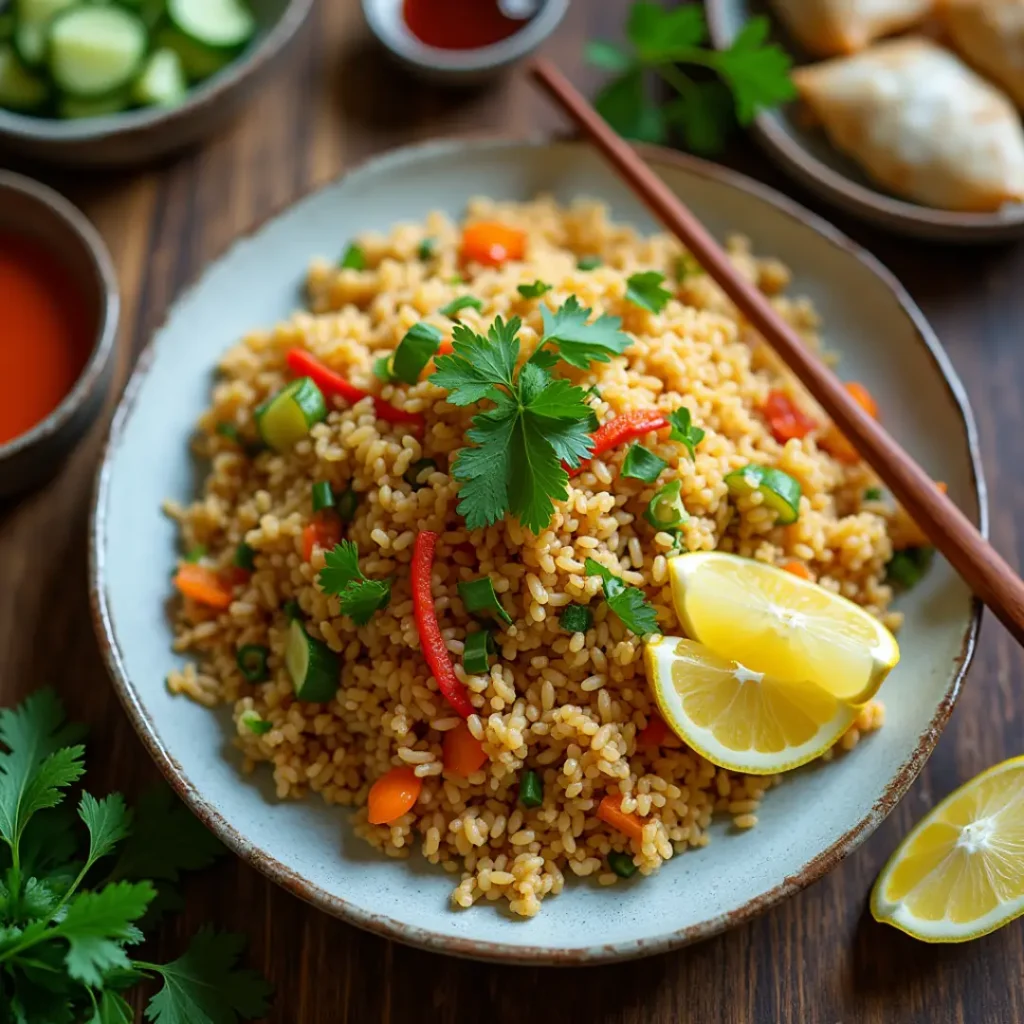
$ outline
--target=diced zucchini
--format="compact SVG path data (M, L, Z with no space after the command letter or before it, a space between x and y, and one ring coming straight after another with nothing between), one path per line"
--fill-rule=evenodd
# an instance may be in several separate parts
M303 377L293 381L269 400L256 411L257 426L264 442L275 451L281 452L286 451L308 434L311 427L325 418L327 410L323 395L311 378Z
M322 703L331 700L340 686L340 663L337 655L322 642L308 635L301 620L293 619L290 625L285 655L286 666L293 684L295 695L299 700Z
M139 105L171 107L181 103L187 95L188 85L178 54L173 50L165 48L156 51L150 55L141 73L132 85L132 97Z
M170 22L187 38L200 45L215 50L227 50L235 53L244 46L255 33L256 24L252 12L243 0L168 0L167 11Z
M131 107L131 98L129 90L123 89L109 95L97 98L81 98L63 94L58 101L58 112L61 117L67 119L84 119L94 117L107 116L121 112Z
M36 110L46 101L48 94L48 86L45 80L29 71L23 66L10 44L0 44L0 107L22 112L30 112Z
M69 96L84 99L94 99L107 96L127 86L141 70L148 45L147 32L140 18L126 9L115 6L76 6L57 16L50 25L48 62L55 83Z
M155 43L158 47L172 49L178 55L190 83L198 83L210 77L229 63L234 57L233 52L213 49L197 43L172 27L166 26L156 32Z
M752 464L727 474L725 481L731 494L743 496L757 490L762 494L764 506L777 511L777 524L787 525L796 521L799 515L799 506L801 494L800 484L796 479L783 471L773 468Z

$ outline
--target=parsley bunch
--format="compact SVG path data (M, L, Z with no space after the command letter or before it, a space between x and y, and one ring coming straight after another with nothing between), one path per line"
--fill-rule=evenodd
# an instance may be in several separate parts
M641 0L632 6L626 29L630 52L600 40L589 43L586 56L591 63L617 75L603 89L594 102L600 114L622 135L650 142L664 142L670 133L678 132L689 149L709 155L720 151L734 122L748 125L760 108L771 107L794 97L795 91L789 76L792 60L777 46L767 42L768 19L760 17L750 19L726 51L709 49L707 25L700 4L689 4L666 11L658 3ZM660 104L651 98L647 73L655 75L677 93L670 101ZM680 65L703 70L696 78L681 69Z
M181 958L165 965L132 959L127 950L144 939L140 926L175 904L171 884L182 871L210 864L223 848L166 789L141 801L133 815L119 793L98 800L83 792L75 815L65 804L66 790L84 774L82 730L66 723L61 704L51 691L43 689L13 709L0 709L0 1024L131 1024L135 1015L122 993L146 978L160 978L163 986L147 1005L146 1018L153 1024L231 1024L265 1014L269 987L257 973L236 967L244 939L202 929Z
M430 381L448 392L448 402L460 407L486 401L493 406L473 417L467 437L474 446L460 449L452 467L452 476L462 483L458 511L471 529L493 524L510 512L526 527L537 534L548 525L554 510L553 501L567 499L568 468L576 468L592 453L591 414L586 391L550 373L560 360L584 370L593 362L606 362L626 349L633 339L620 331L621 319L605 314L590 324L591 309L583 308L573 295L556 312L542 306L543 336L531 359L518 369L520 318L496 319L485 337L460 324L453 332L453 354L438 357Z

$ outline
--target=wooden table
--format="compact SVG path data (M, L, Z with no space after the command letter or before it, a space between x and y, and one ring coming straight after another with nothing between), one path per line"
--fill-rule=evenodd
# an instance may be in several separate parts
M1021 653L990 618L960 705L936 752L902 804L872 838L824 881L742 928L682 952L610 967L568 970L508 968L459 961L387 943L311 909L232 858L187 884L187 909L159 936L160 953L175 956L193 930L207 920L250 935L250 961L272 978L278 994L271 1020L283 1024L515 1024L561 1020L603 1024L892 1022L1006 1024L1024 1019L1024 930L1019 923L965 947L924 947L872 922L864 907L871 882L900 837L939 797L990 764L1022 752ZM63 189L98 225L114 254L124 295L117 384L177 293L234 238L298 196L372 153L433 136L485 131L522 135L559 127L557 119L523 78L510 78L486 93L454 94L427 88L395 73L370 42L354 0L321 0L312 25L240 122L201 151L144 172L88 176L19 167ZM112 692L93 637L86 595L86 519L100 436L99 429L48 488L0 508L0 702L8 705L45 680L57 686L73 715L91 724L90 779L94 792L116 787L133 794L156 774ZM1020 565L1014 510L1024 508L1024 414L1019 389L1024 389L1024 246L963 250L887 238L824 211L895 270L931 319L967 386L978 418L991 494L994 542L1012 563ZM583 39L619 36L628 0L578 0L546 52L588 90L599 80L581 64ZM761 154L740 142L731 162L808 202L808 197L768 168Z

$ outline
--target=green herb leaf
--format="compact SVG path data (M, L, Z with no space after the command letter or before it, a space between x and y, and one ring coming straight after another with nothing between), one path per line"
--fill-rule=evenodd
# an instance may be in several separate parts
M633 339L621 330L621 318L604 314L592 323L587 323L593 310L582 307L574 294L555 313L542 305L543 334L538 352L548 346L556 351L564 361L580 369L587 369L591 362L609 362L612 356L622 354L632 343ZM537 362L537 352L530 362Z
M601 258L594 255L580 257L577 262L577 269L584 271L590 271L602 266L603 262Z
M690 454L691 459L695 459L695 448L705 436L705 430L692 425L690 412L688 408L683 406L668 415L671 425L670 439L682 443Z
M87 793L82 793L78 814L89 830L90 844L86 865L90 866L103 857L111 853L118 844L128 836L131 830L131 814L126 807L123 797L116 792L98 801Z
M760 108L773 106L794 98L797 93L790 78L791 58L776 45L766 43L769 30L769 20L761 15L749 20L734 40L730 48L718 54L715 64L716 69L733 94L737 118L742 125L750 123Z
M454 405L463 406L500 395L499 387L513 391L515 370L519 352L518 331L521 325L519 318L514 316L506 325L499 316L490 329L486 339L461 324L453 330L453 354L439 357L435 360L436 370L428 380L449 392L447 400Z
M163 977L164 986L147 1004L145 1016L153 1024L236 1024L238 1018L255 1019L264 1015L267 1010L270 986L258 973L236 966L245 942L244 936L202 929L194 937L186 953L178 959L164 966L145 965Z
M663 470L668 467L668 463L640 444L635 442L628 449L622 465L621 477L638 479L646 483L654 483Z
M647 601L643 591L638 588L625 585L622 580L607 568L591 558L586 558L584 570L588 576L598 576L602 579L605 598L609 608L622 622L626 627L638 636L643 636L655 632L657 628L656 614L654 609Z
M471 295L464 295L454 299L444 306L439 309L440 313L453 319L457 319L457 314L464 309L471 308L478 312L483 311L483 304L481 300Z
M875 487L865 489L863 496L863 500L869 502L877 502L883 500L883 492L881 488Z
M664 115L669 125L680 133L687 148L700 155L715 155L721 151L734 126L732 97L727 87L718 80L705 81L691 81L688 89L678 98L665 105ZM685 77L680 71L679 76L680 83Z
M388 579L374 580L367 579L349 584L339 596L340 607L342 614L349 615L357 625L366 625L376 612L386 607L390 601L392 580Z
M366 269L367 263L365 252L361 246L357 243L350 243L346 249L339 263L339 267L343 269L352 269L361 271Z
M342 613L350 616L357 625L365 625L375 612L387 606L391 593L392 579L371 580L364 576L358 565L358 548L353 541L343 540L330 551L325 553L326 566L318 574L318 582L324 592L338 597Z
M517 286L518 293L524 298L531 299L540 297L552 289L552 285L538 279L531 284L522 284Z
M259 713L252 709L248 709L243 711L240 717L240 721L253 735L261 736L272 730L272 723L264 719Z
M571 604L564 607L559 617L559 623L562 629L569 633L586 632L592 625L593 617L589 608L585 605Z
M134 1024L134 1011L124 998L115 992L104 991L93 1017L89 1020L89 1024Z
M672 297L672 293L661 287L665 279L664 275L656 271L647 271L631 275L627 280L626 299L636 305L653 313L660 313L667 303Z
M420 243L417 252L418 258L422 261L427 261L431 259L436 255L437 245L437 239L431 236L426 236Z
M620 73L629 70L635 62L632 57L613 44L602 40L595 40L587 43L585 49L585 59L589 64L607 71Z
M703 10L699 4L686 4L667 11L657 2L636 2L631 8L626 30L628 38L636 48L640 60L647 64L666 62L684 61L694 48L706 43L708 34Z
M625 137L652 143L663 143L666 139L666 125L661 109L650 100L642 68L635 68L626 72L606 85L598 94L594 102L595 108L614 130Z
M411 327L400 342L391 361L390 371L393 377L411 385L418 382L421 372L437 351L442 337L441 332L430 323L420 322Z

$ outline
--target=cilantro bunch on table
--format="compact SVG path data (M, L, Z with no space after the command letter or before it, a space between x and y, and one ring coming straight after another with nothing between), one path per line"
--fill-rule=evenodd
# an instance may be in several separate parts
M474 416L467 438L473 445L460 450L452 467L452 476L461 483L458 511L471 529L496 523L509 513L536 534L548 525L554 510L554 501L567 499L568 468L576 468L592 453L591 414L586 391L551 373L561 361L583 370L593 362L605 362L624 351L632 339L620 330L621 319L606 314L589 323L591 312L572 296L556 311L542 307L543 336L531 359L519 368L521 320L496 318L485 337L460 324L453 332L453 354L438 357L430 381L448 392L448 401L458 407L488 402L488 408Z
M662 143L671 135L679 135L690 150L707 155L720 151L735 121L747 125L761 108L769 108L796 96L789 74L792 61L782 49L767 41L768 21L762 17L750 19L727 50L717 51L708 47L708 29L701 5L693 3L665 10L658 2L634 2L625 30L629 46L624 49L603 41L590 42L586 51L589 62L616 75L594 100L597 110L622 135L644 141ZM653 87L659 79L675 93L667 102L656 99Z
M13 709L0 709L0 1024L131 1024L135 1017L124 993L145 979L159 980L161 988L148 1002L145 1018L154 1024L231 1024L265 1014L269 986L257 973L237 968L243 938L202 929L181 958L163 965L137 959L131 951L144 939L142 927L176 903L172 886L182 871L207 866L223 848L166 789L143 799L133 813L116 792L99 800L83 792L74 811L65 802L69 789L84 773L82 730L66 723L61 704L52 692L43 689Z

